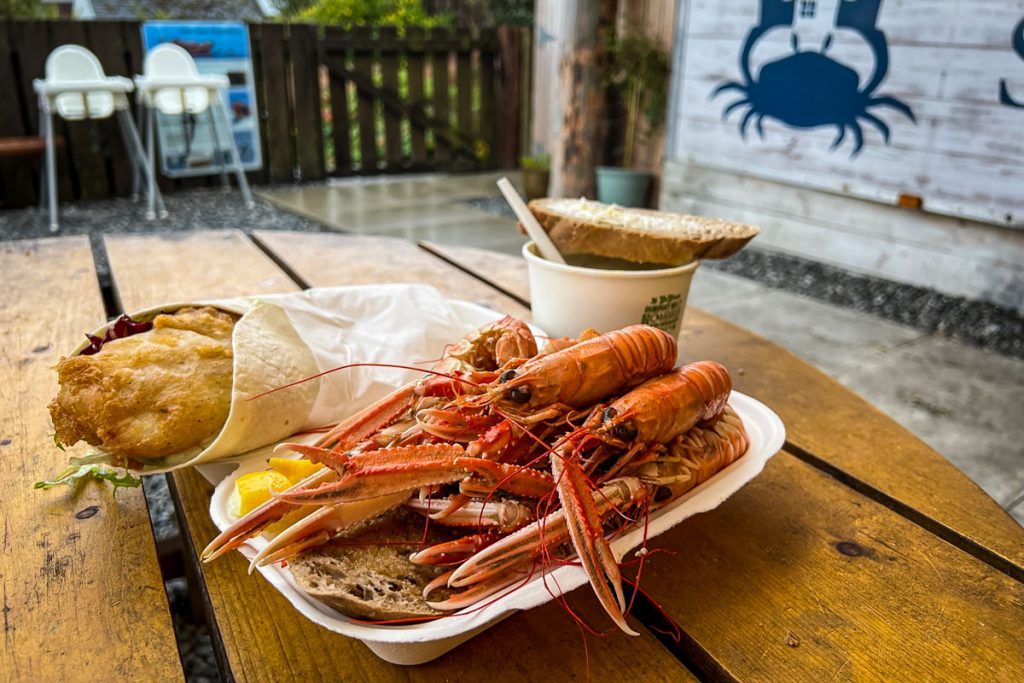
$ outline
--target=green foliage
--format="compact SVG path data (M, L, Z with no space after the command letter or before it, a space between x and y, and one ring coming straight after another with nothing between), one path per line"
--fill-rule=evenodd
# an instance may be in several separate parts
M282 18L289 19L297 16L315 4L317 0L274 0L273 5L276 7Z
M616 90L624 103L627 114L624 151L624 165L628 167L632 162L633 149L639 132L640 114L644 117L649 132L654 131L663 122L667 107L668 82L671 70L669 55L657 42L643 35L630 35L623 37L612 37L606 46L609 58L609 66L605 85Z
M325 25L340 25L346 28L358 26L392 26L400 28L415 26L429 28L450 26L452 22L450 15L446 14L431 15L423 6L422 0L315 0L317 1L300 12L295 18Z
M62 485L66 485L77 491L86 481L109 482L113 487L114 494L119 487L131 488L141 486L141 480L133 476L126 470L121 473L114 469L98 464L85 464L81 465L73 464L53 479L36 482L33 488L47 490Z
M504 24L527 27L532 26L534 21L534 0L486 0L490 6L495 26Z
M540 170L545 171L550 170L550 164L551 162L550 155L546 153L542 153L530 156L523 156L519 158L520 165L523 169Z
M56 16L56 9L53 5L48 6L39 0L0 0L0 17L7 18L51 18Z
M669 57L666 51L655 41L645 36L633 35L622 38L614 38L609 41L608 50L611 66L608 77L608 84L620 90L629 99L630 93L640 93L644 102L643 113L650 128L655 129L663 122L667 104L667 88L670 71Z

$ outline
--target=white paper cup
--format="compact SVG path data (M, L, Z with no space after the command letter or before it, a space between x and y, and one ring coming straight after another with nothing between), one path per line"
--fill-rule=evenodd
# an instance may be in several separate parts
M523 246L523 256L527 260L533 317L536 324L554 337L577 337L583 329L592 328L605 332L633 324L644 323L658 327L678 336L692 277L700 262L696 261L680 266L662 269L629 271L587 268L555 263L542 258L532 241Z

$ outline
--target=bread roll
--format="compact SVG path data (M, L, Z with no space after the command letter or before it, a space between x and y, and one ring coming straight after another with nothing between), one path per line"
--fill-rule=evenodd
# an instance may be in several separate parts
M563 255L587 254L642 263L663 264L669 266L683 265L697 259L725 258L737 252L759 232L758 227L723 220L682 214L621 207L584 199L548 199L531 200L529 208Z

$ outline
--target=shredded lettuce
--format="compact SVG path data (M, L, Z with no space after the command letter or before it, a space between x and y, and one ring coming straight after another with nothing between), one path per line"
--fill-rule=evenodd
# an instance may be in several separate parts
M60 440L56 432L53 432L51 436L56 447L62 451L66 451L64 444Z
M66 485L76 489L89 480L106 481L111 482L115 496L119 487L131 488L141 486L141 479L134 477L125 469L122 474L117 469L113 469L101 464L89 464L81 465L73 464L53 479L36 482L33 488L47 490L60 485Z

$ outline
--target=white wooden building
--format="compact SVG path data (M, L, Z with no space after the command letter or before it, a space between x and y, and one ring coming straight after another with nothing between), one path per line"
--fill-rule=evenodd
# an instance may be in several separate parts
M852 270L1024 310L1024 0L678 0L673 78L660 208L746 221L763 227L757 246L834 264Z

